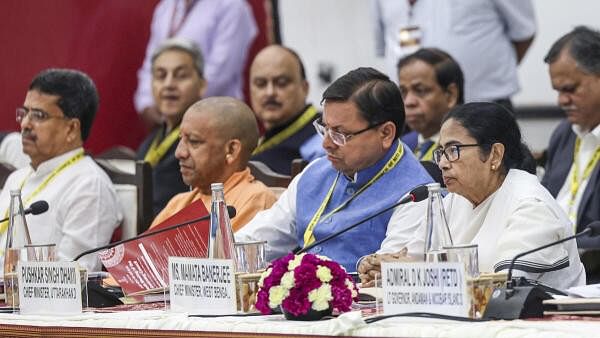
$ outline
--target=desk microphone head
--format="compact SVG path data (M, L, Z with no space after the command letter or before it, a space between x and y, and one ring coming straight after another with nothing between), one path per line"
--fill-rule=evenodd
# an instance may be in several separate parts
M411 196L412 200L412 202L419 202L424 200L427 199L428 195L428 188L426 185L422 185L417 187L410 191L409 195Z
M236 211L235 207L234 207L230 205L227 206L228 214L230 219L234 218L236 215Z
M42 214L42 213L46 212L49 208L49 206L47 202L43 200L33 202L25 212L29 212L34 215Z

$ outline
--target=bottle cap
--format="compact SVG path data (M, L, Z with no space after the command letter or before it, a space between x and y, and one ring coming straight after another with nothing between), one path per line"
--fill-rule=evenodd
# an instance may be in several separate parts
M211 186L211 190L222 190L224 189L223 184L224 183L212 183Z

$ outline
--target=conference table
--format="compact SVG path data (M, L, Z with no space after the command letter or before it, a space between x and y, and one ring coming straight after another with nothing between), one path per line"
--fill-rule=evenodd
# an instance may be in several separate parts
M281 315L253 316L193 317L183 313L175 313L162 309L102 313L88 312L68 317L12 314L8 313L0 313L0 337L216 337L316 337L339 336L364 337L548 337L600 337L600 322L590 317L573 317L561 316L532 320L465 322L438 319L406 317L390 318L367 324L364 317L360 311L349 312L332 319L308 322L287 320Z

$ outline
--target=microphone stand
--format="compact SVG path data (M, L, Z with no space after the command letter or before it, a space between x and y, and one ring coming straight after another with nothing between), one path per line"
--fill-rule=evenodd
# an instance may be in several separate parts
M508 271L506 288L500 288L494 290L485 310L483 317L485 319L506 319L531 318L539 318L543 317L543 300L551 299L552 297L541 288L543 287L533 284L526 286L521 286L513 281L512 273L516 260L524 256L550 247L576 238L588 234L595 236L600 234L600 221L596 221L587 225L585 229L578 233L536 248L517 254L511 261Z
M177 224L158 230L150 232L143 233L137 236L130 238L114 242L82 252L73 259L74 262L86 255L99 251L111 248L116 246L122 244L139 239L164 232L183 226L210 219L210 213L204 216L181 223ZM227 208L230 219L231 218L235 217L236 211L234 207L228 206Z
M513 289L514 285L512 275L513 269L517 259L534 252L545 249L552 246L556 245L592 232L592 229L588 228L579 233L564 238L558 241L547 244L542 246L516 255L511 261L507 275L507 297L511 297L514 293Z
M300 254L305 252L334 238L356 227L361 224L370 220L373 218L378 216L404 203L396 203L364 219L341 230L325 237L306 246L296 252L296 254Z
M306 246L295 252L295 254L299 254L303 253L336 237L356 227L361 224L370 220L382 214L403 204L410 202L419 202L427 198L428 194L427 186L423 185L417 187L410 191L408 195L397 202L388 207L357 222L339 231L325 237Z

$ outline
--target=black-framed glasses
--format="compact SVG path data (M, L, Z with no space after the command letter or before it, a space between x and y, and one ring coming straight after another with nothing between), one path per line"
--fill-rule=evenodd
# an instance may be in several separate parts
M439 148L433 151L433 159L436 164L439 165L442 157L442 155L450 162L454 162L460 158L460 149L464 147L482 146L482 144L455 144L444 147L446 148Z
M321 117L312 122L318 134L324 138L327 133L333 142L333 143L339 146L343 146L351 139L355 136L381 125L386 121L372 124L365 128L355 132L349 133L342 133L331 129L322 124L322 117Z
M53 116L46 112L41 110L33 109L29 109L22 107L16 109L16 122L20 124L27 115L33 123L39 123L53 118L70 119L65 116Z

